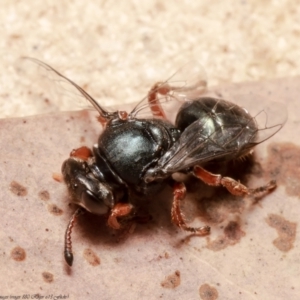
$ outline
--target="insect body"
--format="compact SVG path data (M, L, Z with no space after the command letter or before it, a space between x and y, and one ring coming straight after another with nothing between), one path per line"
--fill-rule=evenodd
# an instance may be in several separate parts
M163 101L181 97L180 93L188 96L187 87L175 87L166 82L156 84L150 91L145 100L153 113L153 118L138 118L138 112L146 105L143 101L130 113L122 111L109 112L104 109L89 95L77 85L49 66L39 61L33 60L40 65L56 74L73 85L94 107L99 113L101 122L105 123L105 127L93 149L82 147L72 151L70 157L62 164L62 174L73 200L80 208L75 212L70 221L65 236L65 258L68 264L72 266L73 258L71 244L71 233L75 220L80 213L85 210L98 215L108 215L108 225L115 229L121 228L122 220L127 220L134 215L136 208L131 200L133 195L142 198L156 193L167 184L171 184L173 188L173 201L171 215L173 223L182 229L205 236L211 230L207 225L199 228L189 227L186 223L179 203L184 199L186 191L184 184L177 182L172 178L172 174L177 172L190 173L211 186L224 186L231 193L235 195L247 195L271 191L277 184L273 181L264 186L254 189L250 189L231 178L208 172L203 167L203 163L236 159L251 152L254 146L272 136L283 126L284 120L274 124L269 124L270 115L264 108L255 116L251 116L248 111L233 103L220 99L209 97L199 97L187 99L179 108L174 125L165 118L165 113L161 106ZM261 114L266 116L261 125L258 121Z

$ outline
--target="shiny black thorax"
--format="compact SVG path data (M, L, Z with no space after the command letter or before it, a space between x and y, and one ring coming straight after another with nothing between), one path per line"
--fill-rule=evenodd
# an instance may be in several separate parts
M180 135L180 131L167 121L158 119L148 120L150 119L130 119L128 120L114 119L107 124L105 129L98 139L98 147L94 149L96 162L100 168L105 163L107 172L103 175L107 178L112 178L112 173L116 182L121 182L128 187L139 193L146 194L155 189L156 183L146 184L143 178L145 171L154 166L161 157L165 154L167 150L171 148Z

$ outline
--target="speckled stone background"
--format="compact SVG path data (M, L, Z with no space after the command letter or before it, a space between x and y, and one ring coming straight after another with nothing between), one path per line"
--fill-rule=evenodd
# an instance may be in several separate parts
M32 72L28 75L19 59L22 56L31 56L42 60L62 71L85 88L105 105L112 105L137 101L144 96L152 83L166 78L182 65L191 60L198 59L205 69L209 80L209 84L214 86L232 82L257 81L273 78L291 77L300 74L300 7L297 1L290 0L274 1L248 0L232 1L173 1L139 1L135 0L125 1L38 1L34 0L22 1L12 1L2 0L0 6L1 34L0 59L1 70L0 77L0 117L34 114L39 113L37 103L48 97L49 91L44 88L39 72ZM72 109L72 103L67 105L63 109Z

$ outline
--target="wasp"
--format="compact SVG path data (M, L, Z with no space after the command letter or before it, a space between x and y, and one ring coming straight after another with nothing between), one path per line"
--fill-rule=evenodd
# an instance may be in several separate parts
M279 120L267 106L262 108L253 116L244 108L232 102L214 97L202 96L194 92L205 89L206 82L198 78L178 84L173 76L169 80L155 84L144 99L130 112L119 110L111 112L104 108L81 87L50 66L36 59L30 59L75 87L99 113L98 119L104 128L93 148L83 147L72 150L70 157L64 161L61 168L63 177L73 202L79 206L69 221L65 235L64 257L70 267L73 261L71 234L76 218L85 211L98 215L106 215L108 227L118 229L135 215L137 207L132 199L134 195L140 199L156 194L167 184L173 187L173 198L171 212L172 222L181 229L203 236L210 232L210 226L190 227L186 222L180 206L186 195L186 188L184 182L178 182L171 176L175 173L191 174L211 186L222 186L235 196L254 195L271 191L275 188L276 182L272 181L261 187L250 189L235 179L212 173L205 169L205 164L238 159L251 153L254 147L274 135L283 127L285 120L283 113ZM168 120L162 104L176 101L180 103L174 123ZM146 118L141 117L141 113L148 108L153 116ZM192 67L188 64L184 69ZM280 114L280 108L275 113ZM272 122L273 116L276 121Z

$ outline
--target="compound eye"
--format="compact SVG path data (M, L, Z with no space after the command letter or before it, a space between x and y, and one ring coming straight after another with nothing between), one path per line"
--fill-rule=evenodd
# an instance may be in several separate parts
M92 192L88 190L86 190L82 192L80 199L80 206L84 207L85 209L94 214L102 215L107 213L110 208L104 203L103 199L100 198L92 194ZM108 197L110 196L108 195L107 195Z
M77 203L82 206L90 212L94 214L99 214L99 215L107 213L109 209L111 209L115 204L114 197L110 187L104 183L100 182L94 178L85 177L81 177L80 180L82 185L82 189L78 200L81 202Z

